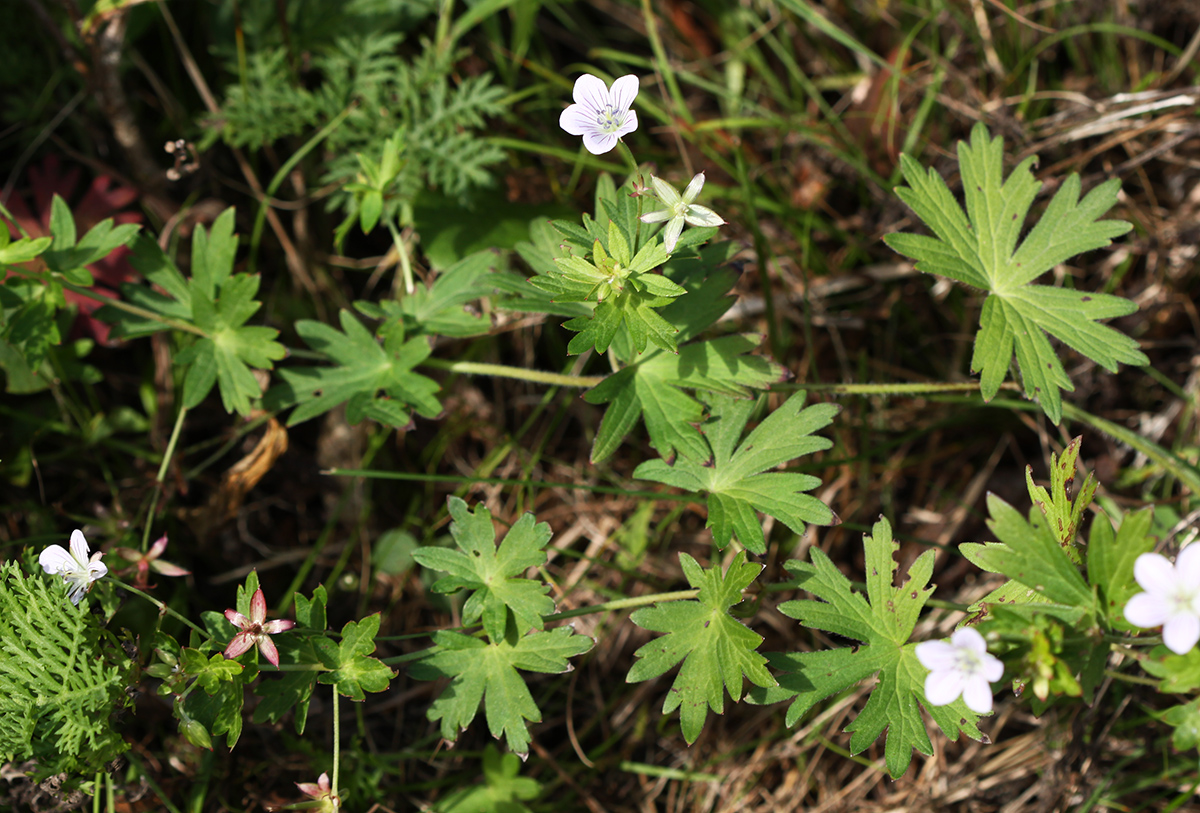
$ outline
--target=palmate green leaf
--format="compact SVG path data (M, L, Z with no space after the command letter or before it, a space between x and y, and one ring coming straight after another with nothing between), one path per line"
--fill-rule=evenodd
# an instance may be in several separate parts
M555 602L548 596L549 586L523 577L525 570L546 564L547 555L544 549L552 535L548 523L536 523L533 514L525 513L511 528L497 547L491 513L481 504L472 512L461 498L450 496L447 507L453 520L449 530L460 550L424 546L413 552L413 558L422 566L450 573L433 584L432 591L439 593L454 593L461 589L473 591L462 608L462 622L469 625L481 620L488 639L495 643L505 638L511 621L515 635L522 635L531 629L544 630L543 616L554 612Z
M1059 540L1046 516L1035 507L1030 510L1028 522L1017 510L994 494L989 494L987 500L990 517L987 525L1001 542L984 544L964 543L959 546L964 557L985 571L1001 574L1033 591L1044 601L1079 608L1086 613L1095 613L1098 609L1096 596L1084 579L1071 553Z
M380 615L375 613L357 622L351 621L342 627L341 639L335 647L330 639L322 637L312 640L318 656L329 671L320 673L317 679L320 683L333 686L342 695L356 701L365 700L365 692L385 692L396 673L378 659L370 656L376 650L375 638L380 626Z
M1108 518L1100 513L1092 519L1087 550L1087 572L1089 583L1099 589L1101 605L1111 627L1122 629L1134 629L1124 618L1124 606L1133 595L1141 591L1133 575L1134 562L1141 554L1153 551L1160 538L1151 533L1155 511L1154 505L1141 510L1128 512L1121 519L1119 528L1115 534Z
M286 349L276 341L277 329L245 324L262 306L255 298L261 282L257 275L232 273L237 249L234 208L226 209L216 220L209 231L197 227L192 237L192 278L186 280L153 239L143 235L134 242L131 263L151 283L162 288L165 294L139 284L121 285L122 297L131 303L166 318L192 324L205 334L175 356L175 364L188 367L183 379L182 403L189 408L197 406L218 384L224 409L248 416L252 403L263 395L251 368L272 370L274 362L286 356ZM106 305L96 315L114 325L113 335L127 339L172 328L162 321L138 316Z
M281 383L269 390L263 403L272 410L298 405L288 418L288 427L321 415L341 403L347 403L347 419L354 425L366 417L394 427L406 427L411 421L410 410L431 419L441 413L441 406L434 394L441 388L435 381L412 370L432 352L428 337L419 336L406 340L402 324L395 322L388 323L379 328L384 338L382 344L347 310L339 313L342 330L309 319L296 322L296 331L311 348L327 355L335 366L283 368L277 373Z
M41 257L49 270L61 274L69 281L77 285L92 286L95 280L85 266L103 259L114 250L129 243L141 228L136 224L123 224L115 227L111 218L103 220L94 226L80 239L76 239L77 231L70 208L60 196L55 194L52 201L50 226L53 242Z
M886 729L885 760L891 778L900 778L910 764L913 749L929 756L933 749L917 703L924 703L924 680L927 672L915 656L916 643L907 643L919 615L933 588L928 585L934 563L934 550L925 551L910 567L908 582L894 587L898 545L893 541L890 524L882 517L864 539L867 597L853 591L851 583L819 548L811 548L811 563L788 561L784 566L796 576L798 586L821 599L788 601L778 609L807 627L824 630L861 642L863 646L795 653L769 653L770 664L781 671L778 689L752 690L748 699L761 704L793 700L785 719L790 727L818 702L878 673L878 680L864 709L845 730L852 733L850 749L854 755L868 748ZM979 741L984 738L977 725L980 715L967 709L961 698L946 706L926 706L926 710L946 736L955 741L962 732Z
M515 754L501 754L494 745L490 744L484 748L482 764L483 782L470 787L451 792L432 808L433 813L530 813L530 809L520 802L537 799L541 792L541 783L530 777L519 776L521 762Z
M757 510L779 519L797 534L802 534L806 523L829 525L837 521L833 512L816 498L804 493L820 485L820 479L810 475L782 472L764 473L780 464L831 447L832 441L812 434L830 424L839 407L821 403L804 409L805 391L798 391L764 420L738 445L740 437L755 406L755 399L736 399L728 396L710 395L712 416L703 426L704 437L713 452L706 461L683 457L670 464L662 460L646 461L636 468L633 476L689 490L707 492L708 527L718 548L726 547L733 536L752 553L765 554L766 544Z
M1116 178L1100 185L1081 200L1079 175L1070 175L1061 185L1034 229L1017 245L1028 211L1042 185L1031 173L1037 157L1027 158L1003 180L1003 140L991 137L983 124L976 124L969 143L959 142L958 153L967 211L963 211L940 175L906 155L900 157L907 186L895 189L897 194L937 236L896 233L884 237L892 249L917 261L916 269L954 279L987 292L970 368L981 375L981 392L989 401L1002 385L1015 352L1027 397L1037 399L1048 417L1058 424L1062 411L1060 390L1074 389L1046 336L1047 332L1112 372L1119 364L1148 365L1135 340L1097 321L1133 313L1137 305L1121 297L1029 284L1036 278L1077 254L1104 247L1133 227L1124 221L1098 219L1115 204L1120 183Z
M555 258L552 273L535 276L529 281L535 286L551 294L555 303L596 302L596 308L590 316L580 316L563 324L567 329L580 332L568 345L568 354L578 354L594 347L599 352L606 352L622 326L626 325L636 353L643 353L649 344L674 352L676 329L656 311L686 293L686 289L654 270L666 262L669 256L660 241L646 242L635 254L618 219L609 219L606 235L598 236L591 244L590 259L572 254ZM594 221L584 222L595 231Z
M438 274L431 285L418 285L414 291L398 300L388 300L378 303L358 301L354 307L369 318L402 321L406 332L412 335L422 334L459 337L466 337L486 334L492 324L486 315L469 313L463 306L489 296L495 289L493 278L506 274L501 266L502 257L494 251L481 251L465 258Z
M766 658L755 651L763 639L729 614L729 608L743 601L742 592L760 573L763 565L747 562L744 552L737 555L724 574L717 564L705 571L689 554L680 553L680 562L688 582L699 591L697 599L664 603L635 611L630 618L638 627L666 634L637 649L634 656L640 659L629 670L626 682L635 683L657 677L683 661L682 666L663 706L664 715L680 709L681 728L687 742L692 744L701 732L709 710L722 715L726 689L736 702L742 696L743 678L760 687L774 687L776 682L765 668Z
M767 358L748 354L762 341L760 336L747 334L730 336L681 346L677 355L658 350L648 351L642 360L611 375L583 396L591 404L609 403L592 448L592 462L598 462L611 455L640 418L644 418L652 447L667 461L673 461L677 453L694 460L706 461L712 453L696 426L704 419L701 403L685 393L684 388L747 398L754 389L764 389L786 377L784 368Z
M427 713L428 720L440 722L442 736L451 743L475 719L480 703L485 703L488 726L493 737L505 736L510 749L517 754L526 755L530 741L526 721L540 722L541 713L518 670L555 674L571 670L568 659L590 650L594 641L566 626L547 631L534 631L511 644L507 639L492 643L456 632L440 631L433 633L434 645L427 656L409 666L410 675L419 680L432 680L444 677L452 678L451 683L433 703Z
M220 652L209 657L196 649L184 648L182 652L182 668L188 675L193 676L204 691L211 695L217 691L220 683L231 681L243 672L243 666L235 660L227 660Z

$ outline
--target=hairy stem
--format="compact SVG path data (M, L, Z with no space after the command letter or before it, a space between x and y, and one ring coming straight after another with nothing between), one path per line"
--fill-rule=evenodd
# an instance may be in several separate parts
M450 361L428 357L422 365L459 373L487 375L517 379L557 386L581 388L593 388L604 380L604 376L578 376L532 370L504 365L461 361Z
M163 613L170 615L193 629L206 639L212 640L212 636L206 631L178 612L171 608L161 601L145 592L114 577L109 577L113 583L129 592L139 596L153 604Z

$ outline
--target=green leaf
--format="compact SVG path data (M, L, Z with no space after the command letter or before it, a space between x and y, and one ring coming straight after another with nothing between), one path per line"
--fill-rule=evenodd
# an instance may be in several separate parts
M969 560L988 572L1000 573L1032 590L1050 602L1081 608L1089 614L1098 610L1096 597L1086 582L1065 546L1060 542L1045 516L1038 509L1031 509L1028 521L1014 508L993 494L988 494L988 507L991 518L987 525L1001 542L983 545L964 543L959 548Z
M958 155L966 204L965 214L940 175L904 154L900 160L907 187L898 187L895 192L936 235L890 234L884 239L892 249L917 261L918 270L951 278L987 292L970 368L981 375L981 390L986 401L994 397L1004 380L1015 351L1027 397L1038 400L1047 416L1057 425L1062 411L1060 390L1074 389L1046 336L1047 332L1112 372L1121 363L1143 366L1150 363L1135 340L1097 321L1133 313L1137 305L1119 297L1044 286L1032 286L1028 283L1075 255L1110 245L1113 238L1125 234L1133 226L1123 221L1098 219L1115 204L1120 184L1116 178L1101 184L1081 200L1079 175L1070 175L1061 185L1034 229L1017 245L1028 211L1042 185L1031 173L1037 157L1027 158L1003 180L1003 140L991 137L983 123L974 126L970 143L959 142Z
M1182 751L1190 750L1200 745L1200 698L1196 698L1188 703L1172 707L1163 712L1161 719L1175 729L1172 735L1172 744L1175 749Z
M225 659L223 655L219 653L215 654L208 658L200 651L186 647L182 652L183 669L188 674L195 677L200 686L207 693L212 695L218 690L220 683L231 681L243 671L242 665L236 661Z
M1140 664L1147 673L1160 679L1159 691L1165 693L1192 694L1200 688L1200 649L1194 648L1183 655L1176 655L1164 645L1158 645L1144 656L1138 658Z
M1159 539L1151 533L1155 510L1152 505L1139 511L1126 513L1115 536L1109 519L1103 514L1097 514L1092 520L1087 551L1087 567L1089 583L1099 589L1102 606L1110 626L1123 629L1134 629L1124 618L1123 610L1129 599L1140 590L1133 576L1134 563L1141 554L1153 551Z
M1078 436L1071 441L1060 456L1051 453L1050 465L1051 485L1049 490L1034 483L1032 475L1032 466L1026 466L1026 481L1031 500L1047 518L1060 543L1077 564L1081 561L1076 546L1076 536L1084 511L1091 504L1097 485L1094 475L1089 472L1077 496L1073 500L1071 493L1082 436Z
M257 275L232 274L237 245L234 229L234 211L231 207L219 216L208 233L201 227L194 232L192 251L192 278L186 281L154 241L144 235L134 243L131 262L150 282L161 287L166 295L142 285L124 284L120 290L127 301L167 319L190 323L205 334L175 356L175 363L188 368L184 376L182 403L190 409L206 399L213 386L218 384L225 411L247 415L262 392L251 368L270 370L287 352L276 340L278 330L245 324L262 306L255 298L261 282ZM114 336L125 337L141 336L171 327L163 321L134 315L107 305L96 312L99 317L114 324Z
M0 248L0 265L13 265L31 261L45 252L52 245L52 237L40 237L38 238L24 238L8 243ZM0 229L7 237L7 227Z
M176 704L176 712L184 725L185 733L193 742L200 743L194 736L200 740L207 739L189 721L202 726L204 733L212 737L224 734L229 748L233 748L240 737L243 723L242 712L244 691L240 681L221 682L214 693L210 695L204 692L191 692L181 704Z
M751 690L751 702L768 703L792 700L785 719L790 727L818 702L878 673L878 680L864 709L845 730L852 733L849 750L855 755L868 748L886 729L885 760L891 778L900 778L910 764L913 749L929 756L933 749L918 706L920 702L947 737L955 741L961 732L978 741L984 738L977 725L980 715L968 709L961 698L946 706L928 706L923 699L926 670L915 657L915 643L907 643L921 610L933 590L927 585L933 569L934 551L926 550L910 565L908 582L894 587L897 566L894 557L899 546L893 541L890 524L882 517L864 539L867 596L854 592L849 580L819 548L810 549L812 562L787 561L784 567L797 577L798 586L821 599L788 601L778 609L807 627L824 630L861 642L863 646L769 655L771 666L781 670L778 689Z
M672 461L677 453L701 462L710 456L710 451L697 428L704 416L700 403L682 390L689 389L720 393L742 398L748 397L753 389L763 389L785 377L784 368L765 357L747 354L760 343L760 336L734 335L682 346L676 355L657 350L647 352L642 360L608 377L583 396L590 404L610 403L593 444L592 461L599 462L613 453L640 418L644 417L651 444L665 460Z
M486 703L486 717L492 737L505 736L510 749L517 754L526 755L530 741L525 721L540 722L541 712L517 670L554 674L566 672L571 668L568 659L588 651L594 643L589 637L576 634L570 626L564 626L548 631L534 631L511 644L506 639L491 644L475 637L448 631L434 632L434 645L427 656L410 667L410 673L415 679L430 680L447 677L453 680L429 708L426 716L432 721L440 721L442 737L451 743L475 719L480 703Z
M367 315L403 322L405 330L414 335L421 333L436 336L468 337L487 333L492 323L486 315L469 313L465 308L467 304L490 296L494 288L492 281L502 261L500 255L491 251L482 251L465 258L439 274L431 285L418 285L415 290L398 301L390 300L378 304L361 302L356 303L356 308ZM500 274L507 274L501 267Z
M447 499L452 520L450 532L459 550L435 547L422 547L413 552L413 558L423 566L451 574L435 582L431 589L438 593L453 593L463 589L472 591L462 609L462 622L469 625L482 620L485 632L494 644L505 638L511 618L517 635L522 635L531 629L544 630L543 616L554 612L555 602L548 596L549 586L523 577L526 570L544 565L548 559L544 547L552 537L548 523L536 523L533 514L526 513L512 526L500 544L496 545L492 517L486 506L478 505L473 513L460 498L452 496Z
M441 413L441 406L434 394L440 389L435 381L412 370L432 352L428 337L420 336L405 341L402 326L396 322L386 326L385 340L382 345L350 312L343 310L340 314L341 331L317 321L303 320L296 323L297 332L311 348L327 355L336 366L283 368L277 373L281 383L267 393L263 403L272 410L298 405L289 417L288 427L321 415L341 403L348 403L347 417L353 425L366 417L394 427L404 427L411 422L410 409L430 419Z
M743 601L742 592L761 572L763 565L747 562L744 552L738 554L723 575L718 564L704 571L690 555L681 552L680 562L688 582L699 591L697 599L664 603L635 611L630 618L638 627L665 634L638 649L634 654L639 659L628 672L627 682L634 683L657 677L683 661L682 666L663 706L664 715L680 709L681 728L687 742L692 744L701 732L709 709L718 714L723 714L725 690L736 701L742 697L743 678L760 687L774 687L776 682L765 668L766 658L756 651L763 639L729 614L729 608Z
M707 492L708 528L712 529L714 542L719 549L727 546L734 535L750 552L763 554L767 548L757 510L779 519L798 535L804 533L805 523L829 525L837 521L832 511L816 498L804 493L820 485L819 477L795 473L766 471L803 455L830 448L832 441L812 434L829 425L839 409L835 404L819 404L804 409L805 391L798 391L764 420L737 446L738 441L755 406L755 400L716 395L709 396L713 415L703 426L704 436L713 453L704 461L683 457L669 465L664 460L645 461L634 470L634 477L660 482L686 490Z
M541 792L541 784L532 778L519 776L521 761L515 754L502 754L490 743L484 748L482 765L483 779L481 784L451 792L432 809L439 813L528 813L529 808L519 802L537 799Z
M365 699L365 692L381 692L387 689L395 673L378 659L370 656L375 650L375 637L380 627L380 615L375 613L357 622L348 622L342 629L342 636L335 653L328 647L317 648L318 656L331 671L321 673L317 679L321 684L333 685L339 693L357 702Z
M288 712L294 712L294 726L297 734L302 735L305 730L311 696L316 684L318 673L314 671L291 671L283 673L280 679L263 679L255 686L255 691L261 698L254 711L253 720L256 724L279 722ZM285 662L281 648L281 664Z

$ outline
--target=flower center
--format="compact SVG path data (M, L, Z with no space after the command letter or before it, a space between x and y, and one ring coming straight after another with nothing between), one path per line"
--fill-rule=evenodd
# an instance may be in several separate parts
M1167 597L1169 612L1171 616L1195 614L1200 606L1200 590L1183 585L1177 584Z
M958 650L957 654L958 664L958 669L963 675L970 676L982 673L983 669L983 661L980 653L973 650L963 648Z
M596 122L603 133L612 133L617 131L622 126L624 119L624 114L616 110L612 104L606 104L602 110L598 111L596 118Z

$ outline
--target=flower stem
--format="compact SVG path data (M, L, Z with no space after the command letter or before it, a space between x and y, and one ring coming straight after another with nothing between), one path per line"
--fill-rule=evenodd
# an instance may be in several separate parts
M158 501L162 492L162 487L170 461L173 456L181 431L184 420L188 410L186 406L181 406L157 475L151 502L144 525L143 538L141 544L141 552L145 553L148 549L150 534Z
M569 375L527 369L503 365L462 361L451 361L434 358L427 358L422 365L459 373L487 375L530 381L549 385L579 388L593 388L604 380L603 376L592 377Z
M131 314L163 324L174 329L194 334L201 337L208 337L207 333L196 325L180 320L164 316L153 311L98 293L91 289L73 284L61 279L57 279L64 289L95 300ZM8 270L17 271L16 267Z
M412 294L415 288L411 263L408 251L403 238L392 219L388 217L386 224L392 236L395 247L397 251L404 281L406 294Z
M190 620L161 601L146 593L114 577L110 577L111 581L122 588L143 598L158 607L161 612L168 614L190 627L208 640L213 640L213 636Z
M336 686L332 686L333 694L332 703L333 725L333 770L331 787L334 798L339 800L335 805L335 810L340 807L339 779L340 745L340 728L339 693Z

